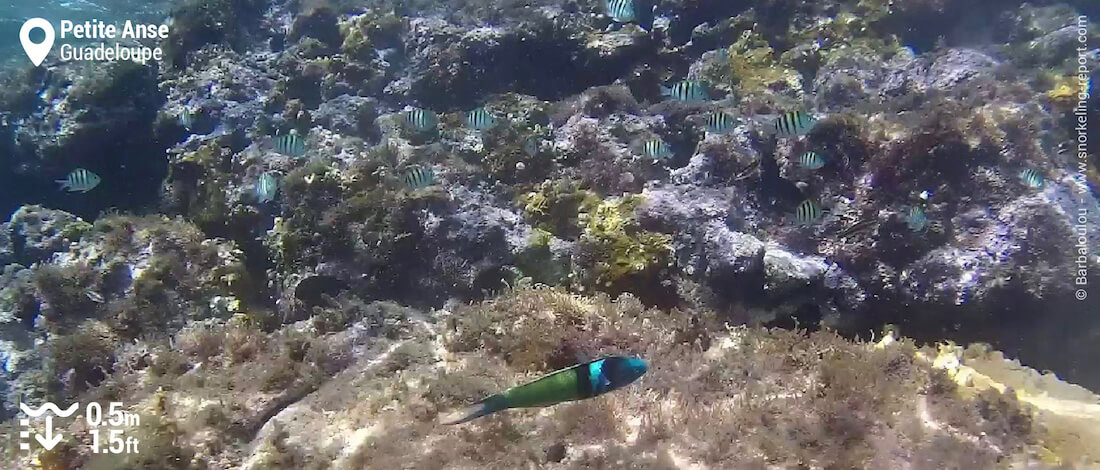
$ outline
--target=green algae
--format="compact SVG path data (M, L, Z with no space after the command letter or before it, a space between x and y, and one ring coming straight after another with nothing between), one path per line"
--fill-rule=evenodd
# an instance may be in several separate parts
M666 264L671 251L671 236L664 234L640 229L635 218L635 211L644 201L644 197L637 195L626 195L620 198L609 198L595 205L584 208L580 216L583 224L582 244L597 254L594 267L595 283L608 286L629 277L645 273L652 268Z
M549 243L552 235L578 241L587 255L575 274L584 282L599 286L607 286L647 272L652 268L665 264L671 251L671 239L668 235L640 229L635 216L636 209L644 202L643 196L633 195L604 199L590 191L580 188L578 183L568 180L545 181L533 190L519 195L516 202L534 223L537 231L532 236L531 246L537 253L542 243Z

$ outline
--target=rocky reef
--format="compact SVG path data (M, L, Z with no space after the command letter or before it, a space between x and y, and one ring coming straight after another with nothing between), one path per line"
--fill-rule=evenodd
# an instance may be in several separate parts
M1078 150L1078 115L1100 123L1100 101L1092 84L1100 49L1078 51L1078 43L1100 44L1096 24L1079 37L1079 17L1095 4L999 0L980 12L969 1L656 1L653 28L612 27L601 2L472 0L464 2L188 0L174 10L165 63L95 68L60 63L7 77L0 93L0 143L12 176L2 186L14 212L0 230L1 416L14 418L20 401L122 401L142 416L140 456L94 455L74 442L29 456L9 447L6 461L44 468L904 468L1075 468L1099 465L1097 396L1067 381L1099 391L1096 297L1077 300L1077 277L1095 278L1100 244L1100 166L1094 144ZM549 409L506 413L458 429L436 425L438 414L543 373L611 353L640 354L653 365L643 381L619 394ZM52 182L78 167L97 172L105 184L86 194L55 192ZM663 96L662 88L684 80L706 91L706 101ZM803 113L817 120L797 136L777 131L776 121ZM475 108L493 117L491 125L470 125ZM816 217L798 215L806 200L822 210ZM68 432L84 443L89 431L73 423ZM804 162L810 151L822 159L816 168Z

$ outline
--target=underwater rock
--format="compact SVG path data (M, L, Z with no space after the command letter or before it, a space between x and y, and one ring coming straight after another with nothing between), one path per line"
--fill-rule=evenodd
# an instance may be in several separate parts
M381 132L374 122L378 117L378 103L374 99L355 96L343 95L336 98L324 101L316 111L312 113L313 121L317 124L333 132L348 136L355 136L371 142L377 142L381 136Z
M0 281L6 300L1 303L0 343L12 366L4 370L4 378L11 385L0 406L6 413L15 410L19 395L41 397L50 392L70 396L98 383L113 366L116 345L140 337L161 336L174 333L194 321L240 313L253 294L249 277L243 266L242 254L231 244L221 240L208 240L191 223L157 217L104 216L91 225L63 212L27 206L14 214L8 225L22 247L17 252L25 261L35 263L30 269L8 264ZM36 346L32 338L39 338L48 347L32 354Z
M1073 284L1059 278L1073 271L1076 239L1069 214L1050 204L1044 197L1023 198L998 209L992 214L982 211L974 211L961 214L952 223L957 229L957 235L948 246L935 250L911 265L901 279L907 298L917 302L947 305L982 304L993 303L1002 306L1005 298L1028 298L1032 303L1048 299L1072 297ZM1065 189L1051 188L1052 192ZM1091 228L1100 228L1094 222ZM1017 266L1029 266L1021 270Z
M215 44L223 44L239 51L247 48L266 4L266 0L188 0L179 4L171 13L173 25L164 46L165 58L173 67L182 69L190 63L191 54L208 45Z
M147 380L145 387L119 387L118 398L141 409L143 422L155 418L166 429L210 428L211 438L238 443L241 449L182 438L149 449L141 458L160 459L183 453L198 464L220 463L246 469L327 465L340 469L415 466L462 469L538 467L548 459L572 466L597 466L612 460L630 468L654 467L671 461L718 468L748 468L766 464L793 466L803 461L823 466L894 468L915 461L946 468L968 465L991 468L1009 461L1089 466L1095 463L1096 395L1023 367L982 346L921 348L892 333L878 343L852 342L825 331L811 333L744 327L708 329L719 321L714 312L647 309L632 297L580 296L557 289L521 289L482 303L429 315L383 303L365 304L372 313L338 333L314 337L304 325L290 325L269 333L231 322L201 325L176 334L172 352L159 342L143 343L149 364L137 370L116 369L102 387ZM583 358L615 354L642 355L652 366L641 382L597 398L530 410L510 410L464 424L459 432L437 423L439 415ZM162 369L170 352L183 371ZM159 434L143 428L136 431L150 442ZM87 454L89 464L102 463L103 456ZM403 325L384 334L377 325ZM609 332L596 341L587 331Z
M47 261L56 253L69 251L71 243L79 241L84 234L90 230L92 226L78 217L63 211L50 209L39 206L23 206L13 213L4 227L5 237L8 241L9 252L14 261L27 266L39 262Z
M150 157L162 155L167 145L159 140L153 126L158 109L165 97L157 88L157 68L129 62L119 62L100 67L75 62L52 67L38 87L45 91L32 114L22 117L24 124L15 128L11 137L15 143L8 162L9 170L24 177L12 181L12 189L19 190L21 201L46 203L88 218L109 207L137 207L136 201L149 201L159 190L159 182L165 174L164 160ZM97 190L97 198L77 197L59 192L51 182L64 177L76 168L85 168L110 180L129 181L127 185L114 185L116 191Z
M391 93L407 91L409 98L439 110L470 109L490 94L509 91L530 95L543 99L558 99L581 92L589 87L608 84L623 73L645 51L634 44L636 36L619 34L610 36L628 38L625 42L604 43L597 35L594 43L585 43L587 28L578 22L563 21L541 16L515 26L489 26L470 29L460 27L437 18L414 18L409 21L409 33L405 43L406 49L414 52L409 59L407 77L390 86ZM545 81L545 70L554 70L558 79Z
M945 51L934 58L928 70L928 76L926 82L927 86L934 89L948 89L959 85L974 77L984 74L988 74L997 63L995 59L974 49L960 48L955 48Z
M711 222L702 231L702 251L696 258L704 265L700 271L709 284L718 295L730 296L732 300L758 300L765 281L766 272L764 260L767 251L764 243L752 236L731 231L719 222ZM739 294L743 299L736 299Z

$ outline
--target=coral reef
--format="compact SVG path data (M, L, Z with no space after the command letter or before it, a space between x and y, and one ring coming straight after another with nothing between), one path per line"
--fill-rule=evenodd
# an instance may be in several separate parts
M667 312L649 309L631 295L582 297L555 288L517 290L486 302L429 315L389 303L365 303L345 294L333 299L335 307L360 313L337 332L319 336L306 321L268 333L240 322L239 318L198 322L173 334L173 349L162 341L140 341L117 352L120 364L86 398L111 394L143 418L137 435L150 446L139 455L90 455L73 448L67 458L95 468L272 468L389 468L394 465L416 468L581 468L602 465L624 468L742 467L759 465L881 468L914 463L949 467L1042 464L1093 465L1093 451L1096 395L1011 363L985 348L921 348L890 333L877 343L850 342L832 333L745 327L722 329L715 314L704 309ZM654 365L640 383L604 397L546 408L505 412L455 428L436 424L438 414L528 378L588 358L617 353L642 355ZM83 437L88 429L72 426L71 431ZM90 336L106 327L87 329Z

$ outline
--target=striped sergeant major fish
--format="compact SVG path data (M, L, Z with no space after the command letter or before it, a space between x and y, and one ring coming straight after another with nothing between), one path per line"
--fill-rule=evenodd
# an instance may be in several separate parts
M708 115L706 119L706 130L713 133L722 134L731 130L735 124L735 119L729 114L725 112L715 112Z
M777 118L774 125L775 131L779 137L795 137L809 133L817 123L817 119L812 115L804 111L799 110L784 113Z
M603 4L608 17L612 20L612 24L608 28L609 31L614 31L629 23L637 24L640 28L646 31L652 30L654 18L654 11L655 7L650 0L603 0Z
M1041 173L1034 169L1028 168L1020 172L1019 176L1026 186L1033 189L1041 189L1044 185L1044 179Z
M275 174L271 172L266 172L261 175L257 181L255 188L255 192L256 200L261 204L266 203L274 199L277 194L279 189L278 180Z
M797 221L802 224L811 224L818 221L824 215L824 211L814 200L806 199L796 207L794 216Z
M926 215L925 210L920 206L913 206L908 209L906 220L906 224L911 231L918 232L923 230L928 226L929 220Z
M298 158L304 156L306 152L306 144L304 138L293 132L273 137L273 146L278 153L291 157Z
M484 107L480 107L467 113L465 120L467 127L479 131L490 129L496 125L496 117Z
M195 112L189 107L184 107L177 116L177 120L179 124L189 131L193 130L195 124L196 116Z
M666 96L679 101L705 101L710 99L706 83L698 80L685 80L673 84L671 87L660 86L662 96Z
M647 156L656 160L660 160L670 158L673 154L671 146L663 140L657 137L645 141L642 145L643 153Z
M59 189L65 191L86 193L96 187L101 182L101 178L94 173L83 168L77 168L69 173L65 179L54 181L59 184Z
M635 381L647 372L648 367L645 361L639 358L622 356L611 356L556 371L542 377L491 396L440 418L440 424L458 424L510 408L528 408L549 406L564 402L592 398L624 387Z
M817 170L823 168L826 163L825 158L813 151L807 151L800 156L800 163L802 167L811 170Z
M408 170L405 174L404 179L407 186L413 190L423 189L431 186L437 183L434 169L417 166Z
M435 112L419 108L415 108L406 112L404 121L411 129L417 132L428 132L436 129L439 123L439 119Z

